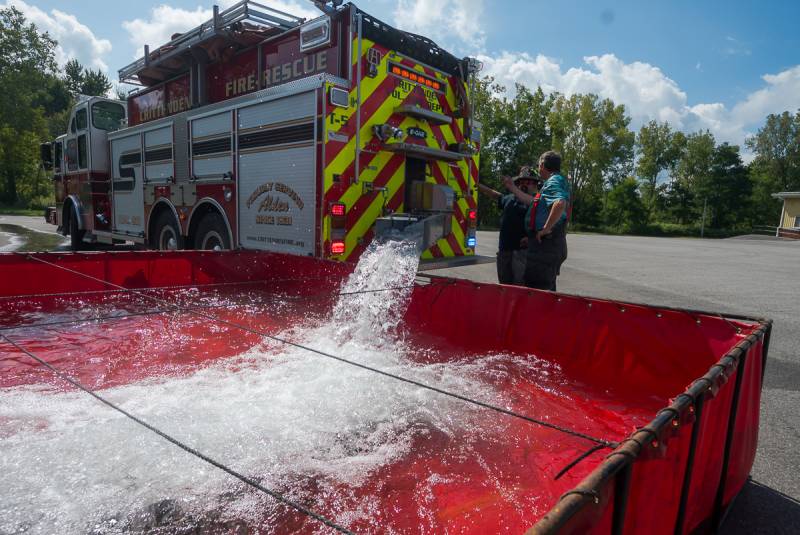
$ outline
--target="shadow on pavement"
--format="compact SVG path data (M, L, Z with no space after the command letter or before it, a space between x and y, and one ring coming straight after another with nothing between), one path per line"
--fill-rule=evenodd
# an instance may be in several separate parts
M755 481L751 479L747 482L734 503L720 531L723 535L782 534L795 534L800 532L800 502L780 492Z

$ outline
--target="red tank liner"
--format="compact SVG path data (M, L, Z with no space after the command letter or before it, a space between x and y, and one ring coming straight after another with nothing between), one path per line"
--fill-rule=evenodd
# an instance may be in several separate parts
M656 395L673 400L648 425L635 431L601 462L577 487L565 494L529 533L700 533L713 531L748 477L756 451L761 387L771 328L770 320L633 304L430 276L431 284L416 286L405 319L406 327L470 351L508 351L534 354L557 361L567 372L597 387ZM54 277L54 267L33 259L40 259L128 288L205 284L303 278L303 291L332 290L352 269L352 265L302 257L250 251L198 252L149 252L0 254L0 297L108 290L108 285L63 270Z

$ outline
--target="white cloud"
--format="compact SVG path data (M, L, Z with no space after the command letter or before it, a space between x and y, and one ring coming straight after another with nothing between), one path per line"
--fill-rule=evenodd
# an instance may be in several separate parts
M469 52L483 51L486 41L486 35L483 29L484 17L484 0L399 0L393 12L394 25L403 30L423 35L433 40L446 49Z
M542 55L532 56L526 53L504 52L496 56L479 55L485 66L483 74L494 76L512 95L515 82L530 87L541 86L547 92L557 91L569 95L577 93L593 93L625 105L632 120L631 127L635 129L650 120L669 121L675 128L688 132L708 128L719 141L725 141L743 146L745 138L762 125L767 114L800 109L800 65L775 74L769 74L762 77L766 85L730 108L720 103L701 103L690 105L688 96L678 85L657 67L643 62L626 63L612 54L585 57L583 66L563 70L559 62Z
M198 7L192 11L173 7L166 5L160 5L151 9L147 19L139 18L122 22L122 26L128 32L130 42L135 46L134 59L138 58L143 56L144 45L149 45L152 50L170 41L173 34L183 32L198 26L211 18L212 14L211 10Z
M87 26L79 22L75 16L56 9L52 10L48 13L35 6L28 4L21 0L8 0L4 5L0 4L4 8L13 6L23 13L28 20L36 25L40 31L47 31L51 37L58 41L58 46L55 52L57 62L61 65L74 58L87 67L107 72L108 68L104 58L112 51L112 43L106 39L98 39Z
M172 7L164 3L151 9L147 18L140 18L124 21L122 25L129 35L129 39L135 50L134 59L142 57L144 45L148 44L152 50L170 42L172 34L181 33L201 25L213 17L213 10L198 6L193 10ZM280 11L296 16L309 19L322 15L320 11L294 0L278 0L268 2L269 6ZM223 10L239 0L222 0L219 4Z

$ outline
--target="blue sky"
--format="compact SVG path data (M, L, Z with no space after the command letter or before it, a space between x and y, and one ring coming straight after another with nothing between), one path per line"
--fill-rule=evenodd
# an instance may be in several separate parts
M719 139L739 143L760 126L766 114L800 109L800 1L619 1L603 3L585 0L542 1L440 0L364 0L357 5L392 24L427 36L460 55L477 55L484 61L485 71L512 89L516 82L567 93L593 91L628 106L634 128L649 119L667 120L682 130L711 129ZM105 70L115 78L117 69L131 61L145 41L153 46L173 32L194 26L208 16L212 0L114 1L0 0L17 5L38 25L49 30L63 43L59 60L76 55L82 62ZM307 16L316 12L311 2L302 0L261 1ZM234 0L219 0L225 6Z

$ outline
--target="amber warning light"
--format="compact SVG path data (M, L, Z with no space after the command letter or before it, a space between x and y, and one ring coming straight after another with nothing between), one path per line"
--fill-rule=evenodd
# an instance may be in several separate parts
M396 64L390 64L390 72L396 76L438 91L442 89L441 83L433 78L430 77Z

